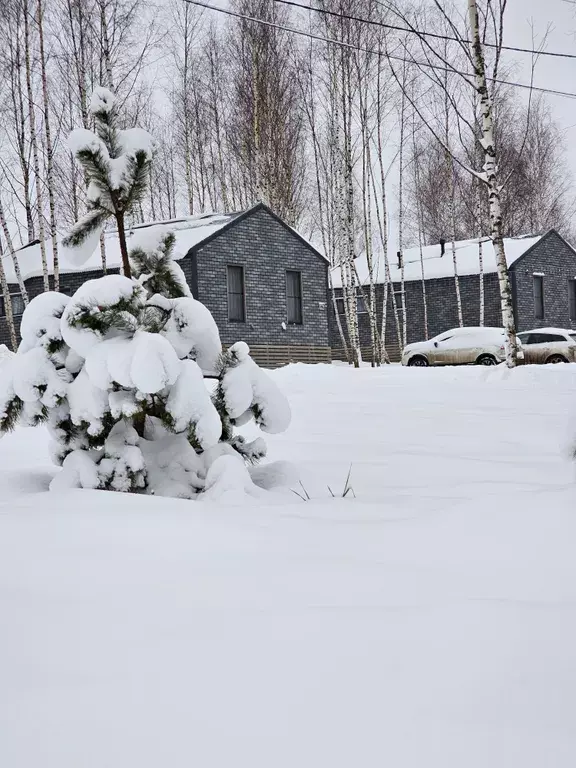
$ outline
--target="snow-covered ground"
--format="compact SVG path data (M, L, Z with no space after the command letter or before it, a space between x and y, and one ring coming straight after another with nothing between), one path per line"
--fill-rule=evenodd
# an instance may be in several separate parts
M273 373L292 401L293 423L287 433L269 439L272 457L297 462L310 500L266 506L259 499L236 506L87 491L45 493L52 474L43 431L22 429L0 441L0 763L5 768L309 768L572 768L576 763L576 491L568 450L576 428L576 366L526 367L510 373L499 368L349 370L346 366L294 366ZM326 485L341 492L350 465L355 497L332 499Z

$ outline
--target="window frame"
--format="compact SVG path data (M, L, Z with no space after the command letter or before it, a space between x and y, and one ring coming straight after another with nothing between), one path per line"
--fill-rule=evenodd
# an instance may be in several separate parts
M569 314L569 320L576 322L576 278L568 278L568 292Z
M25 308L24 301L21 293L16 292L14 293L10 293L10 299L12 307L12 311L13 317L20 317L24 314ZM4 298L3 296L0 296L0 317L6 318L6 310ZM14 298L17 297L21 300L22 312L15 312L14 307Z
M241 264L232 263L226 265L227 306L227 321L231 323L246 323L246 284L245 267ZM230 289L230 269L241 269L241 276L242 290L241 294L233 293ZM242 319L231 318L232 311L231 313L230 295L242 295Z
M534 316L536 320L545 320L545 314L544 275L540 274L533 274L533 300ZM536 287L538 283L541 287L540 294L540 304L538 305L537 291Z
M366 294L357 289L356 297L357 311L358 316L366 314L369 314L369 310L368 305L366 299Z
M286 312L287 324L291 326L300 326L304 324L303 299L302 271L294 269L285 269L285 284L286 306ZM289 274L297 274L298 276L299 296L289 296L288 290L289 284L288 278ZM290 320L289 313L289 299L295 300L299 300L299 320Z

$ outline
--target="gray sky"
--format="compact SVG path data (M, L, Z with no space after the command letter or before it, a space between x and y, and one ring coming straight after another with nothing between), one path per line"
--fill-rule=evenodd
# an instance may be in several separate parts
M532 47L532 22L538 42L550 24L551 30L547 40L546 49L550 51L558 51L576 54L576 6L560 0L508 0L508 6L505 30L505 44L515 46ZM576 60L541 57L537 64L534 80L534 85L576 93ZM568 149L568 159L572 173L576 179L576 100L547 95L546 98L558 123L566 130L566 141ZM516 80L529 81L530 56L523 54L513 54L519 66Z

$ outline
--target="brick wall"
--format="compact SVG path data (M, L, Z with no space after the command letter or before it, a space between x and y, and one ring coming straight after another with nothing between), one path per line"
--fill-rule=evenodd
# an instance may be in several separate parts
M264 345L329 347L327 309L327 263L309 246L294 233L263 208L258 210L235 223L220 235L179 261L194 295L212 311L224 345L244 339L248 344ZM246 323L228 323L227 288L226 268L228 264L239 264L245 268ZM286 331L281 326L287 319L286 284L286 269L301 271L303 316L303 325L286 325ZM86 280L102 276L100 271L60 274L61 289L71 294ZM43 291L42 277L33 277L26 281L30 299ZM0 317L0 342L10 346L9 334L5 318ZM11 293L19 293L18 285L10 285ZM20 318L16 318L18 327Z
M576 327L576 318L569 318L568 279L576 277L576 254L556 232L552 230L510 268L514 295L517 326L519 331L541 326ZM426 291L428 314L428 337L432 337L458 325L458 317L454 277L426 280ZM410 281L405 284L407 315L407 343L425 339L424 306L421 281ZM479 325L480 313L479 275L460 276L459 281L465 326ZM502 326L499 288L497 274L484 275L485 303L484 324L488 326ZM533 280L534 272L544 273L544 320L537 320L534 315ZM396 345L396 325L391 298L389 294L387 314L387 346L391 352ZM370 332L368 314L360 314L359 319L361 347L370 347ZM330 332L331 346L339 349L341 342L330 302ZM383 285L377 285L377 309L379 328L381 323L383 306ZM399 313L401 304L400 285L395 283Z
M428 338L432 337L458 325L458 316L454 278L439 278L426 281L426 298L428 321ZM424 301L421 281L410 281L405 283L405 288L407 323L407 339L409 343L425 339ZM465 325L478 325L480 318L480 292L479 276L461 276L459 282ZM489 274L484 276L485 308L485 325L501 325L501 320L497 275ZM393 347L397 338L396 322L391 297L389 293L387 309L387 346ZM370 329L368 315L364 313L359 315L360 340L363 347L370 345ZM330 315L331 343L333 347L342 346L332 309ZM382 320L384 287L379 284L376 289L378 324L380 328ZM394 284L399 316L402 321L400 284Z
M520 331L536 327L551 327L571 328L576 326L576 318L570 318L569 305L568 280L576 277L576 255L572 249L553 229L511 267L514 283L515 307L518 329ZM535 319L533 287L533 276L535 272L543 274L544 296L544 319Z
M60 290L71 296L86 280L93 279L103 276L100 270L95 271L72 273L61 273L60 278ZM31 299L43 292L43 278L40 276L29 278L25 282L29 297ZM7 322L5 317L0 317L0 343L5 344L10 348L10 339ZM20 293L18 284L9 284L10 292L16 294ZM20 341L19 328L21 317L16 315L15 321L18 337ZM119 269L110 269L107 274L117 274Z
M196 252L198 297L208 308L217 322L224 345L241 339L251 344L302 345L329 346L327 310L327 263L266 210L261 209L236 223L220 236L199 247ZM227 289L227 268L230 264L244 266L246 313L246 322L228 322ZM286 325L286 331L281 326L287 321L286 270L301 271L302 287L303 325ZM192 284L194 264L186 264L186 275Z

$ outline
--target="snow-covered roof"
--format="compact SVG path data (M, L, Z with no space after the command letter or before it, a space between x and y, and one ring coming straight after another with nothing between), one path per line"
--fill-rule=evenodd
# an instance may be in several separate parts
M457 267L459 275L472 275L479 274L479 243L482 242L483 269L486 274L496 272L496 258L493 244L490 238L479 238L471 240L459 241L455 243ZM450 277L454 275L454 269L451 243L446 241L444 256L440 244L422 247L425 279ZM509 266L515 262L544 236L539 235L504 239L507 262ZM422 271L419 246L404 250L404 281L422 280ZM385 266L383 254L374 254L374 266L375 282L380 283L385 282ZM363 285L369 282L367 261L365 255L357 258L355 262L360 281ZM389 257L392 282L401 282L401 271L398 265L397 254L393 253ZM335 287L342 287L340 267L332 269L333 283Z
M131 233L158 225L169 226L176 231L175 259L181 259L194 247L217 232L240 214L240 212L226 214L205 214L197 216L191 216L165 221L152 222L132 227L128 230L128 247L130 247L130 237ZM42 276L42 265L40 244L36 243L20 249L16 252L21 272L24 280L36 276ZM101 258L99 245L81 267L73 263L67 256L66 250L60 243L59 250L59 263L60 273L84 272L95 271L101 269ZM116 231L105 232L106 252L106 261L109 268L119 267L121 263L119 243ZM8 282L17 283L11 256L5 252L3 260ZM53 271L53 259L51 241L46 241L46 254L50 275Z

